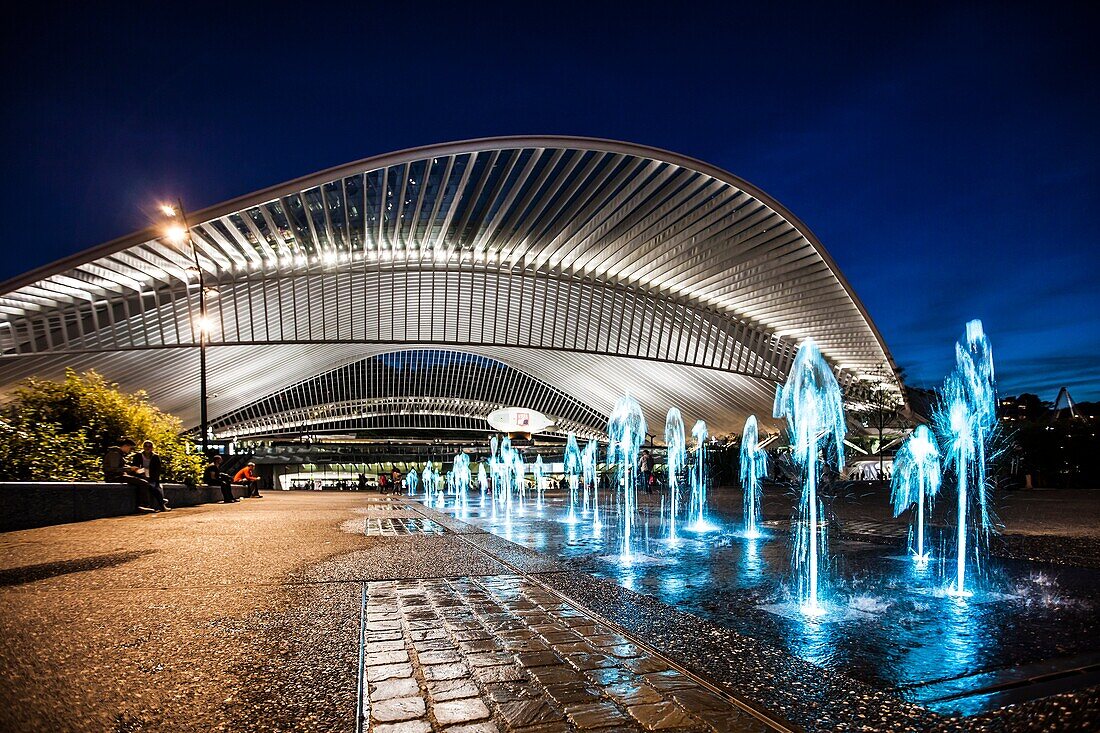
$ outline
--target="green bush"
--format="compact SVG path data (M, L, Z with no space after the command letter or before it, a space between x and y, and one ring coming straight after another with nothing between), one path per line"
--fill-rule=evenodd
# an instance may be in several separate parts
M203 466L200 454L189 450L189 441L182 436L183 428L180 419L156 409L143 391L125 394L94 371L80 375L69 369L61 382L29 378L14 390L12 401L5 405L0 422L0 480L102 480L102 458L107 449L124 437L130 437L139 444L150 439L164 462L164 481L198 480Z

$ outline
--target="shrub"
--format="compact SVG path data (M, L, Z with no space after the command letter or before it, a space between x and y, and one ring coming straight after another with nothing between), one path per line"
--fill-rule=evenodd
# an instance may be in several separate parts
M140 443L151 440L164 463L164 481L182 481L199 478L202 468L201 455L191 451L179 419L161 411L150 403L145 392L125 394L94 371L80 375L70 368L62 381L29 378L14 390L12 401L5 406L0 421L0 480L102 480L102 458L106 450L125 436Z

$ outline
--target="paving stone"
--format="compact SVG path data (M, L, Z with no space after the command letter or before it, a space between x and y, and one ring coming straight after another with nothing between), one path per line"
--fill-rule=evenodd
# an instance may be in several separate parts
M490 717L490 711L479 697L470 697L468 698L437 703L433 705L432 712L437 723L444 725L473 722Z
M397 640L370 642L365 644L365 652L369 655L384 652L401 650L405 649L405 643L403 639L395 639Z
M473 680L463 679L432 681L427 682L429 696L435 702L439 702L475 696L480 693Z
M473 667L481 667L507 665L511 665L515 664L515 658L511 653L500 651L489 652L473 654L469 654L466 658L467 663Z
M411 677L413 672L410 664L391 664L372 667L367 667L367 678L369 682L378 682L389 679Z
M556 653L563 656L571 654L582 653L592 654L597 652L597 648L585 642L577 642L553 645L553 648Z
M488 638L486 639L480 639L458 642L460 648L464 651L468 653L491 651L499 650L503 648L503 643L496 639Z
M417 652L432 651L438 651L457 650L457 646L449 639L433 639L413 642L413 646Z
M632 706L627 708L627 712L647 730L661 730L694 726L699 725L700 721L690 715L676 704L668 701Z
M538 651L521 653L516 655L518 661L521 666L528 668L555 665L560 665L563 660L557 655L550 651Z
M630 722L629 718L612 703L608 701L595 701L576 705L570 705L565 708L566 715L573 724L582 729L605 728L618 725L624 725Z
M663 697L653 688L640 681L626 681L608 685L602 688L603 692L620 704L628 707L636 705L651 704L663 701Z
M372 653L368 653L365 658L366 665L371 666L375 666L405 663L409 662L408 652L403 649L398 651L391 651Z
M532 726L550 723L562 724L565 720L563 714L554 709L546 700L540 698L509 701L497 704L496 708L503 721L511 728L520 729Z
M608 685L630 681L634 681L638 679L636 675L630 671L615 667L608 668L597 668L589 670L584 670L583 674L586 678L599 685Z
M414 642L419 641L448 638L447 630L435 628L437 629L431 629L411 631L409 632L409 636Z
M478 667L473 669L473 677L482 683L507 682L523 681L528 679L526 672L522 669L516 666L493 666L489 667Z
M511 702L531 699L542 695L541 690L535 685L531 683L493 683L486 686L489 699L497 703Z
M621 660L621 666L638 674L647 674L659 672L670 669L670 665L656 658L650 657L643 657L645 658L627 659Z
M470 668L466 665L462 663L453 663L449 664L429 665L422 668L425 680L448 680L468 677L470 674Z
M420 664L425 665L447 664L461 661L461 657L457 650L444 650L440 651L426 651L418 654L418 660Z
M420 694L419 684L415 678L407 678L391 679L369 685L369 700L373 702L395 698L408 697Z
M549 685L545 687L546 694L554 703L563 708L572 703L587 702L592 702L600 700L600 692L593 686L580 683L571 683L559 685Z
M490 721L453 726L446 729L447 733L499 733L499 729L496 724Z
M571 654L566 657L566 661L573 667L579 670L588 670L602 668L616 668L618 663L616 659L599 654L585 654Z
M586 678L574 669L565 665L557 665L553 666L531 668L529 671L542 685L577 683L584 682Z
M670 669L660 672L647 674L643 675L644 679L651 685L658 690L664 692L680 689L697 687L696 683L686 676L675 670Z
M432 730L431 725L427 720L417 720L415 721L407 721L396 723L377 725L372 727L373 733L428 733Z
M371 717L378 722L386 723L410 720L424 716L426 711L423 697L406 697L404 698L395 698L382 701L376 703L372 702L371 709Z

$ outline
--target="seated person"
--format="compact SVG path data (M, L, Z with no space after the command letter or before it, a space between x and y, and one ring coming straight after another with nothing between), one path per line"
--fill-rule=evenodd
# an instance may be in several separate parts
M233 483L243 484L246 488L245 498L263 498L259 491L259 486L261 479L255 472L255 463L250 461L246 466L236 473L233 479Z
M159 485L155 485L141 476L142 469L127 463L127 457L133 450L136 444L133 440L125 438L120 441L119 445L110 447L104 457L104 472L105 482L124 483L146 490L142 493L149 496L153 505L151 509L157 512L171 510Z
M226 473L221 471L221 466L223 462L223 456L219 454L215 454L212 458L210 463L205 467L203 475L203 482L207 485L220 487L223 495L223 503L230 503L240 501L234 497L232 491L232 478Z

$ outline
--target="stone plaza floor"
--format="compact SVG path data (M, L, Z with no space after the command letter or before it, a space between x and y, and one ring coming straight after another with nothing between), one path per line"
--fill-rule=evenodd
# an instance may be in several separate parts
M357 493L269 492L261 499L7 533L0 536L0 730L109 731L194 730L253 731L450 731L454 733L580 730L755 731L778 730L865 731L1082 730L1096 724L1100 696L1094 688L972 718L945 717L799 659L783 651L584 572L410 499ZM861 517L875 530L878 516Z
M218 730L537 731L582 730L763 731L783 728L652 650L537 579L537 559L485 537L478 542L416 503L364 494L267 493L264 499L198 507L166 514L112 518L0 535L0 730Z

